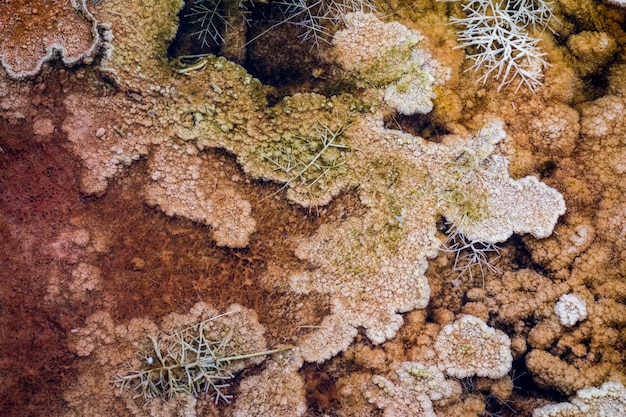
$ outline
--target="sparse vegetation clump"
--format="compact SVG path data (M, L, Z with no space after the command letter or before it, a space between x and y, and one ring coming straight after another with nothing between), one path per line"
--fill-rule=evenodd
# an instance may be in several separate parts
M213 397L216 403L229 402L232 396L225 391L229 386L236 373L245 367L246 361L290 349L284 348L252 353L245 352L233 337L234 329L217 332L213 324L217 319L237 311L232 311L213 317L184 329L162 337L149 336L151 347L141 356L146 368L116 377L113 383L121 389L135 392L135 397L147 400L158 397L168 400L177 394L187 394L195 396L204 393Z
M286 174L288 179L282 188L290 188L312 200L324 199L329 187L333 186L333 179L346 175L347 171L345 164L345 153L350 150L343 137L346 126L342 126L336 129L332 129L325 125L317 124L312 134L308 135L296 135L283 137L283 146L266 154L262 157L269 162L274 170Z
M462 278L468 276L471 281L475 276L481 278L483 289L485 285L485 274L489 272L500 274L502 273L494 263L499 259L500 247L495 244L480 240L471 240L464 236L453 224L447 231L448 238L445 243L445 247L444 251L454 253L454 258L453 271L458 273L457 278L451 282L455 285L459 285Z
M531 32L543 32L552 21L556 21L552 11L552 2L544 0L469 0L463 2L462 7L466 17L451 17L449 22L462 28L457 32L460 47L466 50L468 58L475 62L467 71L484 71L477 81L484 83L491 77L499 82L498 91L511 84L516 84L516 92L523 84L533 93L542 83L543 69L550 64L543 58L547 55L539 46L539 38L531 35ZM455 2L459 0L438 0L445 2Z
M235 26L241 26L240 30L245 31L245 27L249 26L258 21L270 26L258 36L245 42L247 44L261 37L273 29L284 24L294 25L299 29L300 33L299 37L302 42L309 43L313 49L318 49L321 43L330 43L333 28L343 21L343 17L348 13L356 11L373 12L375 8L370 0L283 0L271 1L263 0L259 1L245 0L195 0L189 12L185 16L195 28L194 34L203 47L209 47L223 44L228 42L225 35L229 30L236 29Z

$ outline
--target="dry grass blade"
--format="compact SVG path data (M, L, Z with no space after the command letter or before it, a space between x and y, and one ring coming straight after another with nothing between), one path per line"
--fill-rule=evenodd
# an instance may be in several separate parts
M232 396L223 391L230 386L230 380L235 377L234 365L246 360L287 350L288 347L259 352L249 353L242 352L232 338L233 329L224 337L212 338L206 328L206 324L224 315L219 315L164 337L160 338L149 336L151 343L151 352L143 356L143 362L147 365L147 369L131 372L117 378L112 382L122 390L131 390L135 392L135 398L151 399L157 397L168 399L179 393L189 394L195 396L205 393L213 397L216 403L229 402Z

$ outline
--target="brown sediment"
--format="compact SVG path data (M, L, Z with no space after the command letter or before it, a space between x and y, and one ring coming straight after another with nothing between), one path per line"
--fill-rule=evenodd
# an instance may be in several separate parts
M287 235L304 234L316 221L309 221L305 212L287 204L274 203L269 190L260 193L258 185L255 193L265 195L253 203L255 215L260 214L265 216L247 249L234 249L219 247L212 241L210 228L179 217L170 218L157 209L149 207L143 203L141 182L145 176L137 175L144 168L141 162L131 169L131 173L126 179L114 184L103 198L94 200L88 204L93 220L100 232L106 235L111 245L109 251L94 262L103 270L103 295L112 299L111 313L116 321L125 321L137 317L158 318L173 311L183 313L200 300L221 310L233 303L238 303L256 311L264 324L271 327L276 326L277 334L285 335L285 324L277 312L276 303L292 306L299 302L291 296L272 291L271 284L262 282L269 263L295 266L296 260ZM264 321L270 314L277 320ZM246 196L254 195L254 190L248 190ZM230 158L224 155L215 155L216 158Z
M73 159L55 143L36 144L30 140L31 130L26 126L11 126L0 120L2 135L0 161L0 301L0 414L9 416L41 415L43 411L52 412L62 405L61 394L77 374L73 363L74 355L67 350L65 340L71 329L86 313L82 307L62 308L44 301L48 270L56 262L43 247L51 242L57 229L79 210L80 203Z
M147 180L144 161L135 164L124 178L113 182L103 197L88 197L79 192L79 164L63 144L58 124L54 135L43 139L35 135L30 127L32 119L28 117L15 126L1 119L0 188L0 264L4 265L0 273L0 359L0 414L14 416L53 414L64 408L63 392L76 380L81 362L68 348L66 339L88 316L101 309L109 310L116 322L126 322L132 318L147 317L156 320L171 312L185 313L196 302L203 301L221 310L234 302L254 309L265 326L271 344L288 343L305 330L300 327L315 324L328 314L325 298L287 295L287 275L279 275L273 283L265 276L269 266L285 272L302 266L292 253L297 237L309 235L327 216L339 216L347 199L340 199L322 211L306 210L280 200L278 186L264 187L259 184L240 182L241 191L249 199L259 226L247 249L218 248L211 238L210 228L182 218L168 216L144 203L141 182ZM80 261L96 266L101 272L101 286L81 300L59 297L47 297L50 273L58 275L61 281L71 282L71 269ZM56 120L63 120L61 82L48 82L48 94L55 99L45 103L45 110ZM61 234L74 229L88 230L91 242L85 247L59 247ZM210 156L225 163L230 175L243 176L232 157L219 151ZM43 103L38 110L44 112Z

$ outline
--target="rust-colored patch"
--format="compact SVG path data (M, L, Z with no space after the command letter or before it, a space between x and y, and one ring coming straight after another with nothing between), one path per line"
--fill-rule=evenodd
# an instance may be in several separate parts
M95 40L94 23L87 18L84 11L75 9L69 0L7 0L0 8L0 62L4 62L14 74L37 72L42 61L50 57L50 51L53 47L61 53L66 61L71 63L79 60L84 53L88 53L93 48Z
M303 368L303 372L306 376L305 388L310 408L321 414L326 414L333 408L337 407L339 403L339 393L336 384L336 378L331 375L327 370L317 368L312 364L306 364Z
M258 226L247 249L218 248L211 239L211 228L182 218L172 218L143 203L143 181L149 181L144 160L134 164L123 178L114 181L102 197L87 197L79 193L79 165L68 149L59 125L64 117L62 84L66 75L60 74L48 83L47 95L55 99L41 101L35 111L15 126L0 119L0 220L0 312L0 416L59 415L64 407L63 393L76 379L86 358L79 360L68 348L66 341L72 330L81 326L89 315L104 309L111 312L116 322L123 323L135 317L146 317L156 320L172 312L186 313L193 304L201 300L221 310L235 302L255 310L266 328L269 346L292 343L312 325L318 324L328 312L327 298L318 295L298 296L288 290L288 277L295 269L307 267L292 254L298 238L309 235L324 221L341 216L352 197L337 200L327 208L311 211L286 203L280 187L240 181L236 189L250 201ZM65 295L50 296L50 274L56 274L61 290L72 287L72 272L80 262L92 265L101 271L100 286L80 299ZM53 134L43 139L33 134L32 120L44 112L54 124ZM225 163L228 176L245 177L230 155L215 150L210 157ZM63 239L69 232L78 230L89 234L89 243L80 246ZM270 268L278 273L268 274Z
M256 311L260 320L277 339L272 342L287 342L298 332L298 326L320 320L323 309L313 306L306 299L286 293L282 283L267 283L265 275L269 263L287 268L297 267L298 263L293 254L293 242L284 236L312 231L317 220L309 221L306 212L284 203L270 202L270 192L253 185L242 185L241 193L251 200L254 216L259 220L259 230L253 235L248 248L234 249L219 247L211 240L211 231L209 227L178 217L170 218L159 210L143 204L141 181L145 181L144 164L140 163L131 168L130 175L111 186L105 196L87 203L91 228L106 236L110 243L108 253L91 255L90 263L99 267L102 272L103 294L113 303L109 307L116 321L126 321L136 317L149 317L157 319L173 311L183 313L199 300L222 310L232 303L238 303ZM302 317L298 312L303 311L319 311L319 315ZM238 170L231 159L229 169ZM229 158L222 154L214 158Z
M72 322L79 320L80 312L76 310L61 310L55 305L46 304L44 300L48 270L56 263L43 248L52 238L56 230L77 208L80 203L75 179L72 173L72 161L64 151L54 143L40 145L28 143L29 129L1 124L0 131L5 132L1 138L0 171L0 310L0 415L13 416L32 416L52 413L62 405L61 395L68 383L77 374L72 364L74 355L67 351L65 340Z

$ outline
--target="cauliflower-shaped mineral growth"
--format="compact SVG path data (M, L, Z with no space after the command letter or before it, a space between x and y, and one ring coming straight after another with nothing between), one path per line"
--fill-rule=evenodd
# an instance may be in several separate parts
M488 326L481 320L469 314L452 323L443 327L435 343L435 348L440 362L448 375L458 378L464 378L474 376L497 378L501 377L510 371L512 363L512 356L510 350L510 338L501 331Z

